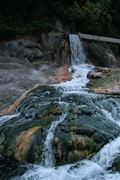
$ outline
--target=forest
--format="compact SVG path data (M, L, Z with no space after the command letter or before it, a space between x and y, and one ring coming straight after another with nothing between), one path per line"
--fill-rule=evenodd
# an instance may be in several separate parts
M78 32L91 34L98 35L120 38L120 0L112 1L114 0L9 0L11 1L5 0L1 0L0 3L0 40L13 38L17 35L26 34L38 33L42 31L47 31L53 28L55 19L59 19L62 23L66 29L67 29L71 32L77 33Z

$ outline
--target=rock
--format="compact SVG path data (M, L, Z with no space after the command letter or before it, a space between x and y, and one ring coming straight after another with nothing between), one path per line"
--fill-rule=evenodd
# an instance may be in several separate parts
M29 98L24 99L17 108L15 113L20 112L21 112L21 108L24 109L19 117L12 118L11 121L7 122L7 128L9 132L7 138L6 135L6 128L3 126L0 127L2 133L3 130L3 133L0 139L0 148L4 155L5 156L9 157L23 161L34 162L40 162L41 158L42 151L43 145L43 139L45 138L46 132L46 127L47 129L49 125L50 127L51 122L56 120L57 119L58 119L61 114L61 108L58 103L53 102L47 103L48 99L48 98L55 96L57 99L57 93L55 89L51 87L45 86L41 86L35 89L35 92L33 89L34 97L30 95L30 98L27 103L32 107L30 109L24 107L27 106L23 103ZM14 131L13 128L14 130L14 124L11 129L11 123L13 123L13 121L18 124L17 125ZM34 105L34 100L37 102L35 97L38 97L39 106L35 103ZM33 107L31 106L35 106L37 105L38 106L34 112L31 111ZM40 103L41 103L45 101L47 102L43 107L42 103L40 107ZM9 138L11 137L15 137L13 139ZM6 151L4 151L4 148L6 148ZM5 145L7 142L7 146ZM31 153L33 154L31 157ZM21 117L24 116L24 118ZM5 144L2 143L4 142Z
M68 80L72 77L68 71L68 61L69 45L68 41L64 37L64 33L58 33L50 32L47 34L41 34L40 43L39 40L34 38L33 37L34 41L31 40L24 37L25 39L20 38L16 40L9 42L1 43L0 52L0 115L11 111L10 109L14 109L13 107L16 107L16 102L24 93L35 86L39 84L49 84L58 83ZM12 108L11 107L12 103L13 104ZM62 69L63 66L63 71Z
M55 27L57 30L62 32L63 31L62 22L60 20L56 20L55 23Z
M104 74L109 73L111 70L109 68L101 67L95 67L95 70L97 70L97 72L102 72Z
M64 82L71 79L71 75L68 70L69 66L68 68L68 65L63 65L65 66L60 66L62 67L58 68L58 71L56 68L56 75L51 78L54 79L54 83L59 83Z
M113 50L107 49L105 52L105 54L103 60L106 67L115 68L117 65L117 60L115 56L112 51Z
M87 73L87 78L90 79L96 79L106 77L107 74L108 76L108 74L111 70L109 68L101 67L95 67L95 70L98 72L90 71Z
M10 120L0 126L0 151L3 156L13 159L16 159L24 162L37 163L43 163L43 152L44 142L48 134L48 130L51 126L53 124L59 120L62 120L58 124L56 128L53 129L54 136L46 150L49 153L51 153L50 149L52 148L52 156L54 165L61 165L74 162L80 160L85 159L89 159L97 152L107 143L112 140L119 135L120 129L118 125L112 121L110 121L97 105L98 104L104 102L106 97L106 101L111 101L112 97L98 96L94 97L81 94L82 95L73 94L62 96L62 92L61 89L50 86L43 85L45 86L39 86L34 89L28 93L27 97L23 99L13 112L17 115L15 116L11 116ZM94 103L90 103L94 101ZM113 102L114 104L114 97Z
M1 114L5 112L9 107L11 105L18 99L19 99L21 95L25 93L25 92L38 84L49 84L51 81L48 74L48 78L45 77L47 77L47 73L46 76L41 72L34 69L29 61L25 59L16 59L16 58L0 56L0 108Z
M90 87L91 91L96 93L109 94L120 94L120 70L118 69L111 69L111 73L110 71L109 74L102 78L98 79L90 80L87 84L88 87Z
M89 71L87 75L88 80L89 79L94 79L101 78L105 75L101 72L97 72Z
M120 172L120 156L119 156L115 158L112 164L112 171L115 172Z
M84 46L84 50L86 55L86 59L89 59L89 62L95 65L95 66L99 66L104 67L113 68L117 67L117 66L119 62L119 61L113 52L110 48L111 47L107 44L100 42L94 43L96 42L87 42L85 41L83 42Z
M116 132L119 132L119 128L116 124L111 121L107 120L101 111L94 106L89 106L88 102L90 99L86 97L86 99L84 96L84 100L79 97L81 99L78 101L81 101L81 106L71 106L71 110L69 110L69 114L61 124L59 124L55 132L54 142L53 151L55 151L55 157L57 165L75 162L76 161L84 159L89 159L107 143L110 142L107 140L113 138L114 134L116 137ZM115 126L114 130L110 132L110 127L113 128L111 127ZM95 117L96 116L92 115L96 113L100 114L99 115ZM73 98L75 103L76 102L75 97L71 97L72 100ZM83 106L85 100L87 105L84 105Z
M43 57L42 53L41 49L42 51L42 47L39 45L41 44L35 43L29 40L25 40L21 39L21 40L14 41L6 43L4 43L1 47L1 55L3 56L12 57L21 58L19 59L23 58L27 58L27 59L32 61L36 59L42 58Z

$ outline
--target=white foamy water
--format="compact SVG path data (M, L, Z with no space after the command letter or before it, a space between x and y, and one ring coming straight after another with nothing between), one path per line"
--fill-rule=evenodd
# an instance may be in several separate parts
M87 77L87 74L94 66L87 64L80 64L82 65L77 66L79 65L75 66L75 65L69 68L71 69L68 70L73 71L75 72L73 73L72 74L72 80L70 81L63 82L60 84L54 86L59 87L61 87L63 92L69 94L74 93L78 93L78 94L83 92L84 93L88 93L84 91L87 90L86 86L85 86L88 81L89 81Z
M85 55L82 48L82 44L78 36L79 35L71 34L69 36L70 41L71 57L70 59L71 63L71 68L70 66L69 71L72 75L72 80L70 81L60 83L62 84L54 85L60 87L61 87L63 92L69 94L74 93L78 93L78 94L83 92L84 93L88 93L84 91L87 89L85 86L88 81L89 81L87 77L87 73L94 68L94 66L89 64L85 64Z
M50 128L48 130L48 134L45 140L44 145L42 159L42 165L49 168L49 167L53 167L54 165L53 161L52 146L52 141L54 137L54 133L55 129L59 123L61 123L65 118L67 114L62 114L59 118L59 120L57 121L52 122L52 124Z
M111 167L113 161L119 154L120 156L120 137L118 137L118 138L106 145L92 158L92 161L95 162L105 169L108 169L106 168Z
M46 168L42 166L34 166L32 170L30 170L20 177L18 177L18 176L12 179L13 180L50 180L87 180L120 180L120 174L118 173L107 173L107 171L102 168L102 167L97 164L93 162L88 160L84 160L84 161L79 162L79 165L77 164L76 163L77 168L71 168L76 164L71 164L57 167L58 168Z
M83 51L82 44L82 43L79 38L79 36L74 34L70 34L69 37L70 43L71 55L70 59L71 57L71 65L78 65L83 64L85 59L85 55Z
M120 126L120 119L116 119L116 117L114 120L112 113L113 112L108 112L107 110L103 109L102 108L102 112L106 115L105 116L109 118L109 120L113 121L114 122L118 125ZM117 115L117 112L116 113Z
M16 113L18 114L9 115L5 115L0 117L0 126L9 120L11 120L11 119L20 115L20 113Z

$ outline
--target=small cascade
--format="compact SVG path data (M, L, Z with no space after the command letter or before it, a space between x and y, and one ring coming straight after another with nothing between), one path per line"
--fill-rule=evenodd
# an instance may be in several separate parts
M52 143L54 136L54 132L58 124L62 122L65 118L67 114L68 113L64 114L64 113L59 117L58 121L56 121L52 122L52 123L50 127L47 131L47 133L48 133L44 143L42 158L42 162L41 164L45 167L50 168L54 166L53 158L52 147Z
M85 63L85 54L83 52L82 44L78 35L72 34L69 35L70 43L71 56L70 60L71 58L71 65L77 65Z
M72 75L72 79L71 81L67 81L57 85L57 86L62 87L63 87L63 92L71 94L72 93L85 93L86 88L85 85L89 80L87 77L87 73L92 69L93 69L94 66L89 64L85 64L85 55L83 50L82 43L78 35L74 34L69 34L70 45L71 55L70 62L71 60L71 65L69 69L69 71Z
M115 158L119 155L120 155L120 137L117 138L113 141L103 147L92 159L92 161L96 163L105 169L107 169L107 168L112 166L112 163Z
M15 113L17 114L9 115L5 115L0 117L0 126L3 126L1 125L12 119L13 118L17 117L21 114L19 113Z

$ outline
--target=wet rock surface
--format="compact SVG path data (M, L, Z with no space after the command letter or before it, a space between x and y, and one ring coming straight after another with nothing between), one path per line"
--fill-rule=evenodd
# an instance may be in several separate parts
M113 172L120 172L120 156L119 156L115 158L112 164L112 168Z
M45 158L42 156L43 152L44 142L48 133L48 129L50 128L51 124L57 122L62 118L62 120L55 129L54 136L52 143L46 151L50 153L50 148L52 148L52 153L53 161L55 165L60 165L73 162L84 159L89 159L97 152L107 143L112 140L120 134L120 129L118 125L114 122L109 120L106 116L100 109L104 108L108 111L112 111L111 112L114 117L114 110L112 110L113 104L115 105L114 97L101 95L93 97L88 95L88 96L74 94L63 96L61 89L50 86L40 86L30 92L27 96L17 107L14 112L17 115L10 118L12 119L0 126L0 144L1 154L6 157L26 162L35 163L40 163ZM109 105L105 104L105 100L111 104ZM117 110L119 114L119 109L117 109ZM120 101L118 97L118 102Z
M97 93L106 94L110 94L119 95L120 93L120 69L111 69L111 71L102 78L94 79L90 80L87 84L88 87L90 87L91 91Z
M110 139L114 139L119 133L119 126L115 123L106 118L106 117L103 113L99 107L99 103L104 103L104 98L112 104L112 99L114 102L114 97L113 99L109 97L108 98L102 97L91 98L87 96L81 96L75 95L71 97L67 97L68 99L70 98L70 102L76 102L76 104L74 105L70 103L69 108L69 112L67 116L63 122L59 124L55 132L54 144L56 151L55 152L56 161L57 165L60 164L64 164L73 162L78 160L85 159L89 159L97 152L106 144L108 143Z

